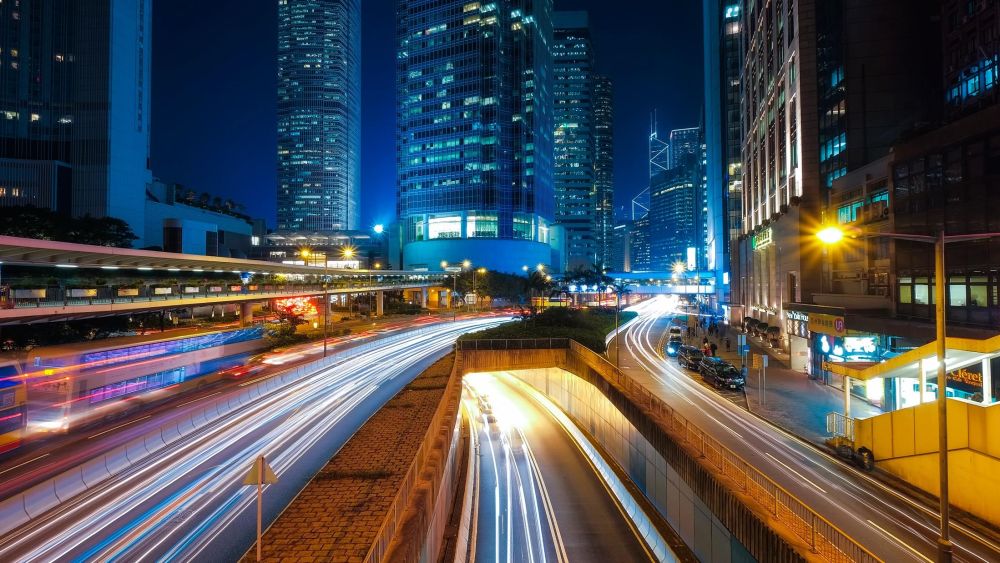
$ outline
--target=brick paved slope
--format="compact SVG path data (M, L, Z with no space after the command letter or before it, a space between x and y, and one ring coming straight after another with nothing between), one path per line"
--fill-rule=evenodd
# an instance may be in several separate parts
M363 560L424 437L445 389L455 357L449 355L433 365L394 397L367 422L311 481L264 534L263 560L301 563L312 562L359 562ZM254 552L252 547L243 561L254 561Z

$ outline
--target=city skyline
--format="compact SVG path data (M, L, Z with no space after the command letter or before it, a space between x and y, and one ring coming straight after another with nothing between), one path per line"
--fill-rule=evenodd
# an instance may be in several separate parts
M276 103L273 92L277 74L277 10L243 11L230 1L196 6L206 17L199 19L185 18L184 1L171 5L172 10L154 9L152 168L156 176L243 202L251 215L265 218L271 228L276 227L273 196L256 196L274 192L276 184L275 125ZM608 17L615 9L596 1L567 0L554 3L557 10L587 9L598 24L593 27L597 53L597 71L609 76L615 84L615 201L624 202L645 187L645 149L649 112L658 107L664 129L696 123L701 105L701 65L686 60L669 47L676 41L698 42L700 13L697 5L650 7L658 18L628 14L624 19ZM367 1L362 4L362 83L365 93L362 108L361 229L393 220L395 187L393 132L395 126L393 84L394 67L392 1ZM667 73L687 78L697 90L670 88ZM625 54L637 49L644 52L663 50L654 60L633 59ZM211 22L226 15L234 24L222 30ZM170 38L180 34L192 40L175 46ZM188 133L192 128L203 132L194 139ZM648 67L647 76L641 77L635 70ZM209 149L216 153L212 160L203 157ZM240 89L227 77L239 77ZM169 113L171 119L155 118Z

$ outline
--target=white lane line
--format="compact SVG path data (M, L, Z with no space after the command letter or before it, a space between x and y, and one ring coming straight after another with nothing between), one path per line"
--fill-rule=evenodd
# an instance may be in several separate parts
M765 455L769 457L776 462L792 473L796 475L804 481L808 483L818 490L823 494L827 494L827 491L785 463L778 459L769 452L766 452Z
M93 435L89 436L88 439L92 439L124 427L147 419L152 418L153 415L148 415L119 425L118 425Z
M880 526L871 520L867 520L868 524L876 529L886 536L890 538L909 550L917 556L928 563L934 563L932 559L928 558L916 549L905 542Z
M46 453L30 460L21 463L17 465L4 470L0 471L0 475L29 464L33 462L48 456L50 455L50 453Z
M193 403L212 396L217 395L222 393L222 391L216 391L216 392L196 398L180 404L174 408L177 408Z

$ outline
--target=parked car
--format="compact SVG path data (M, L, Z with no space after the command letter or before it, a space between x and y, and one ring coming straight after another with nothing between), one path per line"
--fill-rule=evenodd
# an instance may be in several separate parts
M678 335L671 335L668 340L665 349L667 356L673 357L677 356L678 353L683 344L682 338Z
M726 388L736 390L742 390L745 384L745 380L740 370L731 364L717 357L704 357L701 361L699 367L699 371L706 382L718 388Z
M693 346L685 345L680 347L677 356L678 364L682 367L689 369L697 369L703 357L702 351Z
M673 336L678 336L678 337L683 335L683 330L681 326L675 325L671 325L668 329L668 335L672 337Z

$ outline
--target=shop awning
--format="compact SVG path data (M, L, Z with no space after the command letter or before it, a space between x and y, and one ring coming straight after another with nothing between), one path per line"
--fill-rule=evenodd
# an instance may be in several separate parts
M824 366L829 372L859 380L867 380L879 378L919 378L921 364L926 363L926 370L933 372L936 368L935 342L931 342L883 362L866 367L862 367L855 364L825 363ZM987 358L1000 355L1000 335L987 339L974 339L951 337L946 338L946 367L949 371L975 363Z

